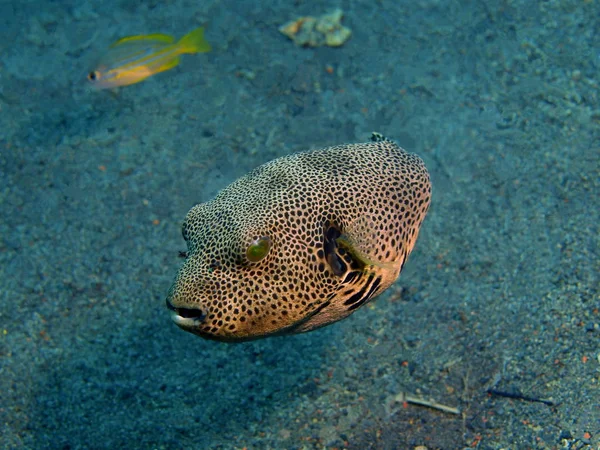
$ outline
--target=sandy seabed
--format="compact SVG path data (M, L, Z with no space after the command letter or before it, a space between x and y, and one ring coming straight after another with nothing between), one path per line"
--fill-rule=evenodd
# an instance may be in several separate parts
M60 449L115 448L189 449L600 449L600 302L599 288L600 101L600 3L596 1L343 1L335 5L324 2L154 1L69 2L11 1L0 3L0 150L0 444L3 448ZM163 302L180 263L177 251L186 250L179 229L186 212L258 164L291 152L368 139L372 130L383 133L425 160L433 181L433 203L414 251L395 287L344 321L311 333L232 345L205 341L174 327ZM88 90L85 77L96 57L122 35L161 32L179 35L204 24L212 53L185 56L177 68L115 92ZM296 16L324 14L339 5L353 37L340 48L299 48L277 29ZM458 415L395 400L403 392L460 409Z

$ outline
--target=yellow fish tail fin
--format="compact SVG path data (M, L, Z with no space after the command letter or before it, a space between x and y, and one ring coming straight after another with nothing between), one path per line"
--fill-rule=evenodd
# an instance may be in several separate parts
M210 45L204 38L204 27L199 27L181 38L178 44L181 53L201 53L208 52L212 49Z

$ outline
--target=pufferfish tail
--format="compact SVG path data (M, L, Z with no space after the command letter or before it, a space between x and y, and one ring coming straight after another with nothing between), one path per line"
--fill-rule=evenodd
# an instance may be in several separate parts
M181 53L203 53L208 52L212 49L210 45L204 38L204 27L200 27L183 36L179 41L178 46Z

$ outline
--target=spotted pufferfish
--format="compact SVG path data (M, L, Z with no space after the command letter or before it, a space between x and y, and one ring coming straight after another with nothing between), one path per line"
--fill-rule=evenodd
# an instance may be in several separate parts
M188 248L185 260L167 296L166 304L176 325L201 337L222 341L242 341L270 336L310 331L345 318L391 286L397 278L414 246L431 199L431 186L429 174L422 160L375 132L371 142L336 146L289 155L271 161L257 168L225 188L212 200L195 206L188 212L181 231Z

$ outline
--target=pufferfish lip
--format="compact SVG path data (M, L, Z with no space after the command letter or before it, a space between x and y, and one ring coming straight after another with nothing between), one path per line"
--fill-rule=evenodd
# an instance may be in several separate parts
M167 297L166 304L167 308L172 311L171 318L175 324L183 328L196 326L200 322L204 321L206 314L202 310L194 308L178 308L173 305Z

